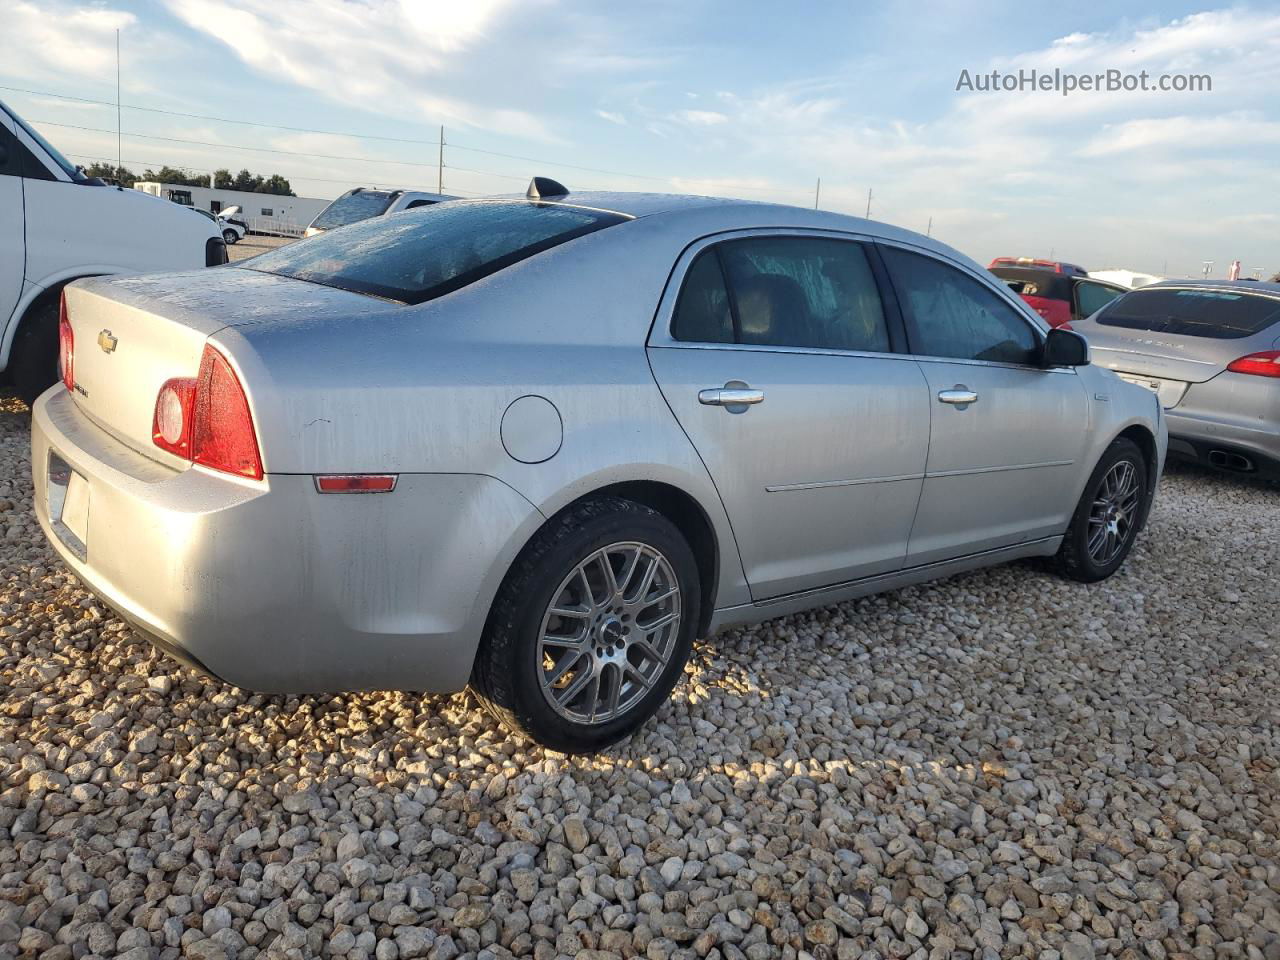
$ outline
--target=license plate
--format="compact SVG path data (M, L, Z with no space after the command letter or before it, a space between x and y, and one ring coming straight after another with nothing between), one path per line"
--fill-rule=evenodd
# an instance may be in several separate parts
M1120 378L1130 383L1141 386L1155 393L1159 393L1162 385L1162 380L1119 374Z
M89 486L84 477L75 471L58 455L50 451L47 474L47 490L50 522L59 539L82 561L87 560L87 539L89 508Z

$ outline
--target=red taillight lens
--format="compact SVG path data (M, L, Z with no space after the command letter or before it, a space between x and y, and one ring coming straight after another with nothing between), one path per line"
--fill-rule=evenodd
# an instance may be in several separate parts
M184 458L214 469L254 479L262 479L263 472L255 431L244 390L226 358L212 346L206 344L197 377L170 380L164 384L157 398L153 422L153 439L157 446Z
M74 336L67 312L65 292L60 297L59 320L59 369L62 382L68 390L74 392Z
M1068 302L1034 295L1022 294L1022 298L1044 319L1052 326L1059 327L1068 323L1071 315Z
M1259 352L1242 357L1234 361L1227 367L1227 371L1273 378L1280 378L1280 350L1273 350Z

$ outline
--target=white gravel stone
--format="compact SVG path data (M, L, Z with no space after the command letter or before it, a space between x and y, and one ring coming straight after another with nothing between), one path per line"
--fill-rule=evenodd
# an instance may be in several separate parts
M1116 578L1090 587L1066 582L1027 564L993 569L731 631L701 642L672 701L632 739L597 757L565 757L507 737L466 694L264 697L209 681L156 651L82 589L44 542L32 515L27 424L16 403L0 400L0 923L0 957L261 960L319 957L494 960L622 957L819 960L834 958L1159 957L1280 959L1280 639L1275 624L1280 489L1181 469L1171 472L1139 548Z

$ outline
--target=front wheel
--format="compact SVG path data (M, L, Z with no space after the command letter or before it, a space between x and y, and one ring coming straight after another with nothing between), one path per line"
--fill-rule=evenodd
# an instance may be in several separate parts
M572 753L597 751L633 733L667 700L688 659L700 615L700 576L691 550L677 528L661 514L641 504L615 497L600 497L569 508L535 537L515 563L497 596L473 670L472 687L484 704L504 725L554 749Z
M1107 448L1086 485L1056 558L1058 570L1066 577L1083 582L1096 582L1107 578L1117 571L1131 550L1147 508L1149 494L1146 460L1138 446L1128 439L1118 438Z
M236 243L239 238L237 233L232 230L228 229L223 231L223 237L226 244L229 245Z

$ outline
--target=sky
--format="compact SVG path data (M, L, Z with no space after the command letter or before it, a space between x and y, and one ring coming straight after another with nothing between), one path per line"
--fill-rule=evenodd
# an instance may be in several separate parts
M0 0L0 97L78 163L116 158L115 105L116 93L116 30L120 30L123 159L135 171L167 164L205 172L221 167L287 176L298 195L329 198L355 185L436 188L439 128L444 127L444 191L466 196L521 191L533 174L556 177L572 190L618 189L710 194L810 206L822 208L862 216L878 219L935 236L983 262L997 255L1056 257L1096 269L1120 267L1175 276L1223 273L1238 258L1246 275L1280 271L1275 173L1280 162L1280 6L1113 2L1094 6L1032 2L779 3L664 0L625 5L549 0L98 0ZM958 89L962 76L1053 69L1077 73L1207 74L1211 90L1059 92Z

